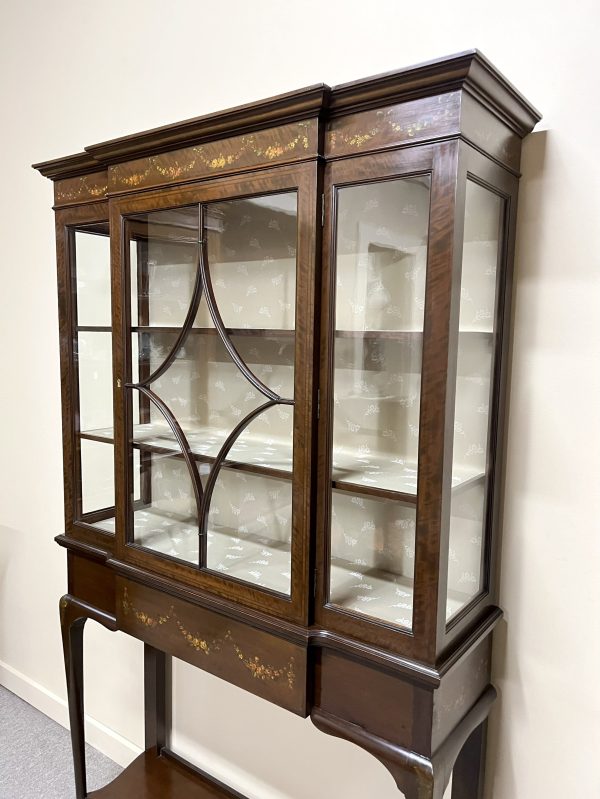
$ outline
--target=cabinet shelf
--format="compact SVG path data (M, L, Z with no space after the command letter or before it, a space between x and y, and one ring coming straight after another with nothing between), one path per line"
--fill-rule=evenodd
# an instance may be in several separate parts
M404 502L410 504L417 504L417 462L393 458L392 454L363 455L354 453L345 448L339 448L333 450L333 488L345 491ZM465 468L455 468L452 479L452 492L461 491L484 479L484 473Z
M335 333L336 338L349 338L371 340L403 340L412 341L423 337L423 330L363 330L337 329ZM236 336L263 337L292 337L296 334L294 329L270 328L227 328L228 334ZM150 325L152 326L132 326L131 331L135 333L169 333L178 334L182 327ZM80 325L75 329L79 332L112 332L112 326ZM458 335L479 335L487 337L493 336L493 331L476 329L460 329ZM190 334L217 335L217 330L213 327L191 327Z
M394 462L391 455L370 456L369 460L341 448L334 452L334 461L332 487L337 490L415 505L417 500L417 464L412 462ZM265 440L262 436L248 437L235 444L224 463L225 467L274 478L290 480L292 476L292 445L282 440ZM139 450L174 457L182 457L179 446L166 425L150 424L135 425L132 443ZM201 463L212 464L229 431L199 426L184 430L194 459ZM455 494L483 480L485 474L464 468L453 471L452 489ZM104 428L79 433L81 439L112 444L114 440L112 428Z
M291 480L292 464L292 448L290 444L268 440L261 436L247 436L242 440L235 443L231 449L228 457L224 463L226 467L287 480ZM140 450L173 457L183 457L180 448L169 428L163 425L149 423L134 426L132 445ZM201 463L213 463L229 431L199 426L189 429L184 429L194 459ZM80 438L99 442L114 443L113 428L104 428L80 433Z
M108 785L89 794L89 799L129 799L133 796L137 799L162 799L167 796L171 799L245 799L240 793L228 788L208 775L186 763L180 758L165 749L159 754L155 749L149 749L140 755L114 780Z
M295 329L267 328L226 328L229 335L236 336L263 337L273 337L280 338L294 337L295 333ZM173 326L161 326L154 325L150 326L132 326L130 330L134 333L168 333L177 334L181 332L181 327ZM216 328L212 327L191 327L190 334L213 335L218 335Z
M414 341L422 338L423 334L423 330L364 330L336 329L335 334L336 338L351 338L371 340L399 340ZM493 335L493 330L474 329L459 329L459 335L479 335L489 337Z

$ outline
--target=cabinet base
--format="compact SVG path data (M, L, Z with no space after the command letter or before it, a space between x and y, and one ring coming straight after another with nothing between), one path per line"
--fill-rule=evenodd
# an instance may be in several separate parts
M154 749L149 749L134 760L118 777L105 787L88 794L88 799L168 799L246 799L241 794L229 788L188 764L180 758L164 748L160 754Z

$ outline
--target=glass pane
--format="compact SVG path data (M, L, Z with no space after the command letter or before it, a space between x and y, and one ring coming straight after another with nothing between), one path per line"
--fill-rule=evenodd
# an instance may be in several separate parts
M412 628L413 588L416 508L412 506L377 498L372 498L335 490L332 495L331 528L332 556L330 578L330 602L349 610L371 616L408 628Z
M138 545L175 558L197 564L199 560L199 541L198 514L193 485L188 468L183 458L175 453L171 454L161 454L145 450L140 453L139 477L140 491L140 500L133 503L133 541Z
M88 326L111 326L111 291L110 268L110 240L108 236L79 230L75 232L75 262L77 301L77 317L79 325Z
M96 487L88 480L88 473L95 479L93 474L101 473L104 469L106 496L112 496L111 507L107 507L100 503L107 500L99 497L96 503L98 508L88 508L89 511L104 509L102 513L94 513L94 525L106 532L115 533L114 489L110 495L107 480L110 467L110 476L112 480L112 466L108 467L108 450L110 450L110 458L113 458L113 446L102 442L101 447L105 450L99 454L92 451L91 457L89 445L98 443L84 439L82 443L88 452L83 456L86 466L83 476L84 493L88 485L93 492ZM133 455L134 477L134 496L137 503L140 497L140 453L134 450ZM94 467L90 469L88 464L94 463ZM98 468L99 461L103 467Z
M133 391L132 444L142 452L142 501L134 512L134 540L145 547L275 591L290 594L291 493L293 406L280 402L260 412L259 408L274 397L294 399L294 334L297 220L295 192L138 215L128 220L132 297L132 380L153 391L158 403L141 391ZM161 480L153 474L157 468L169 476L175 467L185 466L157 508L155 500ZM192 475L182 458L182 448L172 422L181 430L194 465ZM217 458L223 467L211 482L215 489L203 499L209 476ZM206 563L201 561L198 533L206 520ZM236 436L224 460L218 456L227 439L237 429ZM203 485L199 507L194 495L194 473ZM203 218L205 245L199 252L199 219ZM181 340L184 321L189 316L194 321ZM189 505L184 513L177 506L183 496ZM144 486L153 487L145 496Z
M198 263L198 206L170 211L159 211L137 217L129 223L130 241L131 317L132 325L179 328L183 324L193 295Z
M81 432L88 432L101 428L112 428L113 415L112 398L112 333L103 331L99 332L86 330L78 333L76 353L79 377L79 401L80 417L79 426Z
M212 204L208 206L207 231L208 256L216 300L225 325L232 328L253 329L280 329L293 331L295 324L296 247L297 231L297 198L295 193L279 194ZM198 324L211 325L210 317L201 313Z
M107 224L100 224L92 227L79 229L74 232L74 256L72 266L74 270L76 295L74 312L77 325L73 332L74 356L78 385L78 417L76 421L80 455L79 464L78 509L77 517L108 532L114 532L114 474L112 372L110 250Z
M487 483L487 461L490 420L491 381L493 365L493 339L496 310L497 269L504 204L499 196L469 180L467 184L462 269L455 409L448 582L447 619L454 615L484 589L483 562Z
M337 195L333 440L332 504L330 602L356 612L407 627L412 626L412 597L422 348L430 189L430 177L414 177L340 188Z
M211 569L241 580L289 595L291 575L291 520L292 488L291 481L275 479L237 469L222 469L217 479L209 513L207 548L207 566Z
M107 517L114 517L114 448L112 444L82 439L80 443L81 461L81 502L83 514L108 509Z

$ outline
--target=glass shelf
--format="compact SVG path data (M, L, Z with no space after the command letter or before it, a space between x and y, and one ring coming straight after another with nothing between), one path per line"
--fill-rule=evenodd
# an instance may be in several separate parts
M396 499L412 504L416 504L417 486L417 462L395 462L390 458L379 457L366 459L343 449L336 449L334 453L332 484L336 489ZM291 443L285 440L269 439L259 434L246 436L233 445L225 462L227 466L251 472L267 474L282 479L291 479L293 454ZM179 446L168 425L147 423L134 426L134 436L132 442L137 449L164 454L180 455ZM193 455L200 462L212 464L229 431L205 427L187 428L183 427ZM465 467L456 467L452 479L453 492L462 490L483 479L485 473L472 471ZM113 443L113 432L112 427L81 432L80 437L85 440Z
M284 479L290 479L292 470L292 447L291 442L264 438L262 434L245 434L231 448L226 464L252 471L271 474ZM181 455L180 448L168 425L147 423L134 426L132 443L136 448L160 454ZM205 427L189 428L183 425L183 429L195 459L200 462L213 463L230 430ZM94 441L113 442L113 428L104 428L81 433L81 438Z
M294 329L274 328L239 327L240 328L226 328L227 333L232 336L269 337L277 338L284 337L292 337L296 334ZM156 325L149 325L147 326L132 326L131 331L135 333L179 333L181 328ZM189 332L193 334L210 335L218 335L217 330L213 327L192 327Z
M336 338L351 338L362 339L412 341L423 338L423 330L366 329L368 330L352 329L336 329L335 334ZM472 328L468 328L459 330L459 335L464 335L478 334L491 336L494 332L492 330Z

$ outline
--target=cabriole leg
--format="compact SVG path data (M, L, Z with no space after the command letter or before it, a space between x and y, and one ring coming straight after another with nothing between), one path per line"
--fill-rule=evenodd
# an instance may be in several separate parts
M71 595L67 594L60 599L60 617L66 677L70 727L74 764L76 799L86 799L87 795L85 751L84 709L83 644L84 624L89 617L112 631L116 630L116 617L111 614Z
M73 617L72 606L68 597L63 597L60 602L61 629L66 677L71 741L73 753L76 799L84 799L87 795L85 751L84 711L83 643L83 635L86 618L81 616Z
M465 743L456 761L453 772L452 793L452 799L483 799L487 732L487 719L474 730Z

